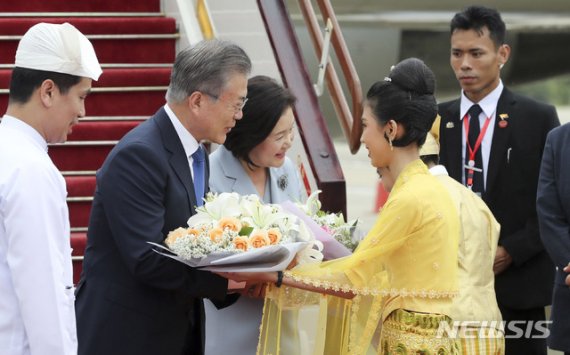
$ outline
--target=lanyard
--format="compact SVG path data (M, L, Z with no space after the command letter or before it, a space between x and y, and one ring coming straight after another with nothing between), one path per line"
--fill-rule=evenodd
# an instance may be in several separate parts
M479 119L478 117L474 117L468 118L468 114L466 114L463 120L466 139L466 144L468 148L469 154L469 158L468 163L465 167L467 170L467 186L472 189L474 172L476 170L482 173L482 168L475 168L475 156L477 152L481 145L483 139L485 135L491 120L490 117L486 117L485 123L478 136L474 147L471 147L469 140L469 119Z

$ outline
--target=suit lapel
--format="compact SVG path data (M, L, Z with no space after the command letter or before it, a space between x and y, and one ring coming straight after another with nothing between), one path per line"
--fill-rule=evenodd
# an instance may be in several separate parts
M509 138L513 129L513 125L511 121L506 127L500 127L499 122L501 121L500 114L509 114L509 122L516 118L514 112L514 106L516 102L513 97L512 93L508 89L504 88L498 102L495 117L494 131L492 141L488 166L487 178L485 190L483 197L486 201L487 194L492 191L497 180L498 173L502 165L507 153Z
M237 158L235 158L231 152L221 145L218 149L222 149L221 160L221 164L225 177L231 185L230 191L236 192L242 195L253 194L257 194L255 187L246 173L243 167Z
M460 101L456 100L447 108L447 112L442 117L442 121L440 131L444 131L441 134L446 136L446 145L445 150L448 155L446 164L449 172L449 175L461 183L463 176L463 167L464 165L462 155L462 122L459 117L460 113Z
M165 111L161 109L156 116L156 122L160 129L164 146L171 154L169 159L169 163L186 191L188 200L192 211L194 210L194 206L197 204L194 190L193 182L190 170L188 159L185 154L181 141Z

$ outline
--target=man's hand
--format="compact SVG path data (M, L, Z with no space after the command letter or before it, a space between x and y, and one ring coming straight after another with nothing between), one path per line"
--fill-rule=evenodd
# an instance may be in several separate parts
M493 267L494 274L497 275L503 272L510 266L512 262L512 258L511 257L504 247L500 246L498 246L496 253L496 254Z
M277 272L214 272L218 275L231 280L238 281L246 281L250 283L263 282L273 282L273 283L277 281Z
M570 274L568 275L567 276L565 280L566 285L570 287ZM570 264L569 262L568 266L567 266L562 270L565 272L570 273Z
M242 295L246 296L250 298L264 298L265 296L266 284L264 283L248 283L242 293Z
M238 292L242 292L246 286L246 282L237 282L233 280L228 280L228 293Z

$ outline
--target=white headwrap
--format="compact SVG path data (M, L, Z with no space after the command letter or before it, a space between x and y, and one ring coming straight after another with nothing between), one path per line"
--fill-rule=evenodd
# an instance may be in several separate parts
M90 78L94 80L98 79L102 71L92 45L88 39L73 26L68 23L58 24L39 23L30 28L19 42L15 60L15 67L55 72Z

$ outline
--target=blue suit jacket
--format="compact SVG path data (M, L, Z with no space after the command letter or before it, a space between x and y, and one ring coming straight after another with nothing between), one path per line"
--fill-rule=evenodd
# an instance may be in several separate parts
M162 243L169 231L186 225L187 220L194 212L196 201L188 160L175 130L165 111L161 108L154 116L127 134L112 151L97 174L97 185L90 219L87 244L81 279L76 292L76 306L79 348L79 355L119 354L123 355L160 354L203 354L203 297L225 298L228 281L213 274L196 270L154 252L147 242Z
M257 191L251 180L236 157L228 150L223 146L219 146L210 156L210 178L209 183L211 191L216 192L236 192L242 195L253 194L257 194ZM279 203L288 200L295 202L301 201L301 193L300 178L296 168L289 158L286 156L283 166L276 168L269 168L271 192L271 203Z
M541 237L545 247L557 267L554 286L551 335L548 341L550 348L570 352L570 320L568 316L570 312L570 289L565 283L565 279L568 274L562 270L570 261L570 123L549 132L547 139L543 156L539 180L537 198L537 211Z
M553 265L540 240L536 212L536 192L541 159L547 133L560 124L554 107L511 92L505 87L497 104L495 125L488 166L486 189L482 197L501 226L499 244L506 248L514 262L502 273L496 276L495 285L497 299L500 305L515 309L528 309L546 306L551 303ZM461 183L463 166L462 155L462 126L459 115L460 99L438 105L441 117L440 134L440 161L448 170L450 176ZM508 115L508 124L505 128L499 125L501 113Z

